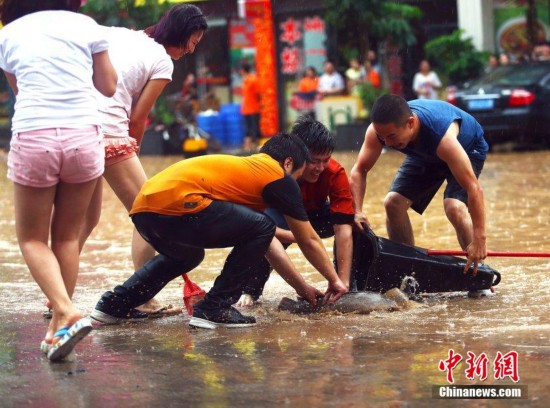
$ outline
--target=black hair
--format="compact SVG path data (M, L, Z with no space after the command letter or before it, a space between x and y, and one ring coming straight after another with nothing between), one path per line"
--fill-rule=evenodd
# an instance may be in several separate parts
M318 75L316 68L313 66L307 66L304 72L305 75L309 69L310 70L316 75Z
M291 134L300 138L305 144L311 153L322 154L326 153L330 154L334 151L335 145L335 140L332 134L321 122L314 120L311 116L306 114L299 117L295 123L291 130Z
M4 0L0 2L0 20L4 26L21 17L35 12L51 10L62 10L76 12L80 8L81 0Z
M403 126L409 118L413 115L411 110L405 99L398 95L392 94L387 94L379 97L374 104L371 111L371 120L373 123L388 124L392 123L399 127Z
M260 152L268 155L280 163L281 167L283 166L284 162L287 158L291 158L293 162L292 172L300 168L307 162L311 161L310 155L307 147L301 140L301 139L294 135L285 133L278 133L277 135L273 136L261 147Z
M187 45L191 36L195 33L201 31L206 31L208 27L206 19L201 10L197 6L186 4L180 4L172 7L164 14L156 24L147 28L145 32L158 43L164 46L182 47Z
M251 72L251 64L245 61L241 63L240 67L244 72L249 73Z

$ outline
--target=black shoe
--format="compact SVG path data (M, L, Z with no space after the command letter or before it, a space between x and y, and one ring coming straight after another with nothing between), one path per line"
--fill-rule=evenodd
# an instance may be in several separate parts
M209 329L214 329L218 327L236 328L252 326L256 324L256 319L251 316L244 316L236 309L232 307L226 308L219 308L211 310L206 310L199 308L196 303L193 310L193 315L189 322L190 326Z
M96 305L95 309L93 311L90 315L91 318L102 323L107 324L118 324L128 322L144 321L148 318L148 314L134 309L127 311L115 310L109 307L103 299L100 299Z

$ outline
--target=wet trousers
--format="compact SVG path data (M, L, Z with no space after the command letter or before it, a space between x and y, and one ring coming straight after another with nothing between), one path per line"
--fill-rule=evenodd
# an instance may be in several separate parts
M194 269L202 262L207 248L216 248L233 247L224 264L220 275L216 278L213 286L201 304L202 309L226 308L237 301L242 292L244 284L251 279L256 270L255 265L258 255L263 258L275 234L275 224L269 217L244 206L228 202L214 201L205 209L197 213L174 216L145 212L132 215L132 219L141 236L160 253L137 271L125 282L104 295L103 299L118 310L125 309L129 310L144 303L155 296L166 284L177 277Z

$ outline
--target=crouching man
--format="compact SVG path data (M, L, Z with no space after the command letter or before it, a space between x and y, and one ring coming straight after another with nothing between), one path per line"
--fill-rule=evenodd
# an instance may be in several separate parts
M258 254L265 254L285 280L303 297L315 306L322 293L304 281L287 257L282 259L280 248L271 248L279 242L274 240L275 224L270 218L261 212L269 205L283 214L297 242L307 259L328 280L328 287L324 295L326 300L334 302L347 292L346 286L337 275L321 240L308 220L296 179L302 175L306 162L310 160L308 149L300 139L292 135L280 134L271 138L258 153L247 157L223 155L209 155L181 161L160 172L145 183L135 201L130 215L139 233L160 253L131 276L126 282L103 294L91 315L95 320L110 324L127 321L130 311L153 297L171 280L197 267L203 260L206 248L233 247L212 287L203 300L195 304L189 325L204 328L253 326L256 322L254 317L244 316L232 306L239 298L245 285L253 276Z

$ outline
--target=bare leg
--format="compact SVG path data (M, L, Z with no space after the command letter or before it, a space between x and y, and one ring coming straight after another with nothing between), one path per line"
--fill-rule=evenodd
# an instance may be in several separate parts
M55 331L62 327L71 325L83 316L72 304L71 299L78 273L79 251L79 233L87 205L91 197L96 180L87 183L68 185L61 184L56 187L42 188L33 188L14 183L14 195L17 238L24 258L33 277L51 303L55 312L45 339L51 340ZM60 216L51 222L52 240L52 249L48 245L51 217L54 202Z
M253 149L253 145L252 138L248 136L245 136L243 140L243 150L246 151L250 151Z
M115 193L127 210L130 211L134 200L143 185L147 179L145 172L138 157L136 156L131 158L107 167L104 174L105 178ZM147 262L155 256L155 251L141 236L134 228L132 240L132 259L135 270L139 269ZM139 310L151 312L160 309L163 304L154 298L144 305L140 306Z
M102 178L99 178L92 196L92 198L88 207L84 223L81 229L79 240L79 245L80 251L82 251L84 244L91 234L94 228L98 225L100 218L102 206L102 193L103 187Z
M473 226L470 214L469 215L468 207L462 201L450 198L444 200L444 209L447 217L453 226L455 228L459 244L464 251L471 242L473 239Z
M409 245L414 245L414 236L410 219L407 212L412 204L411 200L407 199L399 193L391 192L387 194L384 203L386 214L386 225L389 239L396 242Z

